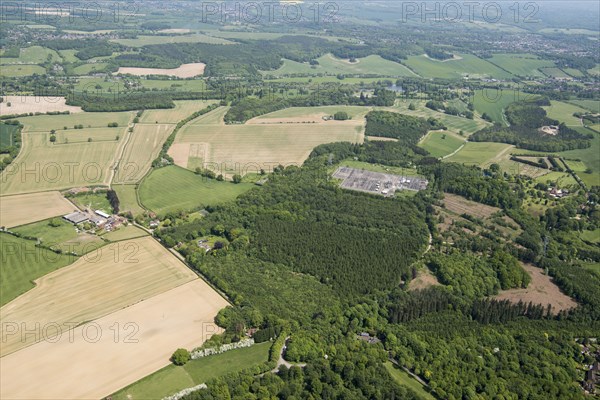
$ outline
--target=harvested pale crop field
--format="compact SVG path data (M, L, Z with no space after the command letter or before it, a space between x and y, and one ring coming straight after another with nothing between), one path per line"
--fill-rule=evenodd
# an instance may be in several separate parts
M147 68L127 67L120 67L116 74L129 74L138 76L157 75L175 76L181 78L189 78L204 74L205 64L203 63L191 63L189 64L181 64L178 68L170 69Z
M81 125L85 128L107 128L108 123L116 122L119 127L125 127L133 116L133 112L84 112L80 113L65 115L44 115L21 118L18 119L24 126L26 132L48 132L53 129L56 130L64 130L65 126L69 130L74 129L74 125Z
M494 207L468 200L461 196L448 193L444 193L444 202L445 208L457 214L468 214L480 218L485 218L489 217L493 214L501 210L498 208Z
M502 291L493 298L500 300L508 300L515 303L521 301L526 304L530 302L534 304L540 304L544 306L551 304L553 313L555 314L563 310L566 310L577 307L577 303L570 297L561 292L560 290L548 275L543 275L543 270L527 263L522 266L530 275L532 279L528 287L524 289L513 289Z
M215 120L208 113L205 119L199 119L184 127L178 134L175 140L175 145L169 153L184 168L203 166L227 175L239 174L244 175L250 172L257 172L263 169L270 172L276 165L301 165L315 147L321 144L343 141L362 143L364 139L364 118L347 121L329 121L325 123L270 123L235 125L214 124ZM260 121L268 123L268 118ZM188 159L185 163L186 151ZM306 117L292 117L302 119ZM189 145L189 150L184 147Z
M140 119L140 123L166 123L175 124L191 115L195 112L199 111L216 102L214 101L192 100L183 100L181 101L174 101L175 105L175 108L169 109L163 109L145 110Z
M53 332L56 338L54 343L48 340L29 347L0 359L0 398L21 399L82 399L103 398L169 364L169 358L176 348L193 348L199 346L214 333L221 333L212 321L218 311L228 304L223 298L202 280L196 279L185 284L76 328L70 332L63 331L60 337Z
M120 136L120 140L90 142L86 141L77 143L51 143L49 139L50 133L27 132L23 136L23 143L21 151L15 161L0 174L0 192L5 195L12 194L36 192L48 190L56 190L84 186L109 184L111 171L119 147L123 141L123 132ZM77 132L86 137L86 129ZM120 128L122 132L127 128Z
M59 112L68 111L74 113L82 112L81 107L66 105L65 97L53 97L31 96L16 96L2 96L3 101L0 105L0 115L5 115L29 113L34 113L38 112L43 113L61 111ZM10 108L8 105L10 102Z
M35 281L36 287L0 308L0 317L4 323L0 329L5 334L6 322L14 322L31 326L37 323L43 325L53 323L61 324L68 323L82 324L169 290L197 278L197 276L155 240L149 237L127 240L107 245L82 257L71 265L44 276ZM11 353L44 339L43 331L39 336L33 335L22 338L18 335L8 336L0 350L0 357Z
M22 225L69 213L73 211L76 207L55 190L51 192L44 192L0 197L0 226L11 227Z
M136 124L133 131L128 135L123 153L121 157L113 179L113 183L136 183L148 172L151 167L152 162L158 155L163 144L173 130L175 126L170 124Z

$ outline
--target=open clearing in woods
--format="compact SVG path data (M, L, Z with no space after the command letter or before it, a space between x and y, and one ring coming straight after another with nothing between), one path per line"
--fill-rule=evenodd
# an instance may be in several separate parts
M61 111L59 112L68 111L71 113L78 113L83 111L80 107L67 105L64 97L52 97L30 96L20 96L15 95L11 96L2 96L3 101L0 105L0 115L5 115L29 113L34 113L39 112L43 113ZM10 103L10 108L7 104Z
M181 78L189 78L203 74L206 65L203 63L191 63L189 64L183 64L176 68L170 69L147 68L129 67L120 67L116 74L129 74L138 76L157 75L175 76Z
M262 119L260 124L224 125L221 120L216 120L209 113L181 129L168 153L175 159L176 164L185 168L207 167L225 175L244 174L251 172L259 172L261 168L267 171L278 165L301 165L313 149L320 144L343 141L362 143L364 139L364 119L360 118L348 121L329 121L325 123L301 123L312 116L306 115L296 115L298 123L281 123L278 117L274 120Z
M445 208L455 213L460 215L465 213L479 218L488 218L493 214L502 211L498 208L494 207L468 200L461 196L448 193L444 193L444 201Z
M69 213L77 208L57 191L53 191L10 196L6 196L0 197L0 226L11 227L22 225Z
M229 304L202 279L197 279L78 327L70 332L63 331L61 335L56 337L55 343L43 341L0 359L0 397L14 399L81 399L102 398L168 365L171 354L178 347L191 349L200 345L214 333L220 333L213 320L218 311ZM97 291L102 292L105 287L99 286ZM139 278L144 280L144 275L140 273Z
M24 323L28 326L39 323L43 326L50 323L74 323L78 324L98 318L166 291L197 278L197 276L155 240L149 237L145 237L109 244L82 257L71 265L35 280L36 287L0 308L0 318L5 321ZM0 351L0 357L30 345L44 338L33 335L22 338L18 335L8 336ZM1 330L4 335L5 324ZM51 330L46 335L52 335Z
M548 275L544 275L543 270L532 265L528 264L523 264L524 269L529 273L532 279L528 287L524 289L513 289L502 291L493 299L504 300L508 300L514 303L521 301L526 304L530 302L534 304L540 304L544 306L551 304L553 313L557 313L563 310L567 310L576 307L577 303L570 297L560 291L560 290Z

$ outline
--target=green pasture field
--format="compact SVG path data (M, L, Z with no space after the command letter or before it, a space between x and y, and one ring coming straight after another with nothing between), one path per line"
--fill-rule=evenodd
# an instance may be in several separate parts
M181 43L196 43L219 44L225 45L226 44L234 44L231 41L221 38L200 34L194 34L190 35L181 35L147 36L141 35L134 39L113 39L110 41L116 43L130 47L141 47L151 45Z
M391 362L387 361L384 365L394 381L400 385L405 386L409 388L417 394L421 399L426 400L436 400L429 392L427 392L422 384L413 378L407 373L394 365Z
M325 74L331 75L346 74L369 74L394 77L407 76L418 76L401 64L392 61L386 60L379 56L373 55L358 59L356 63L351 63L347 60L339 59L330 54L327 54L318 58L319 65L313 67L307 63L301 63L285 59L283 66L276 70L272 71L262 71L263 75L271 75L278 76L296 74L308 74L312 75Z
M87 75L93 73L100 72L104 72L105 68L109 65L106 63L99 62L97 63L88 63L78 66L73 69L73 72L77 75Z
M580 237L584 240L593 243L600 243L600 228L593 231L586 230L582 232L581 233Z
M16 65L0 65L0 76L12 77L16 77L29 76L34 74L43 75L47 72L43 67L36 65L28 65L22 64Z
M352 160L344 160L338 165L342 166L365 170L375 172L407 176L420 177L424 177L418 173L416 168L393 167L391 166L377 164L373 164L365 162ZM339 167L335 166L330 169L331 174Z
M488 165L492 163L500 161L504 155L508 153L513 146L501 143L483 142L467 142L463 148L454 155L445 159L445 161L452 162L461 163L469 165Z
M40 277L74 262L76 258L72 256L60 255L46 249L37 247L35 241L15 237L5 233L0 233L0 244L3 250L0 257L2 261L0 264L0 306L4 305L10 301L34 287L33 281Z
M454 152L466 143L465 139L459 136L457 136L448 132L439 132L429 132L419 144L419 146L425 149L434 157L443 157Z
M112 189L116 192L120 202L120 212L125 212L129 211L135 216L142 214L145 210L138 204L137 197L137 189L136 185L124 185L121 184L117 185L112 185Z
M600 64L598 64L593 68L589 68L591 69L587 70L588 74L598 76L600 76Z
M85 194L80 194L69 198L69 200L76 204L79 208L84 209L89 209L93 211L100 210L110 214L113 210L111 205L107 198L106 193L87 193Z
M553 67L555 66L554 62L547 60L543 60L534 55L525 53L521 53L517 54L494 54L488 61L507 71L516 76L527 77L533 76L538 77L543 77L544 75L540 70L540 68L549 67Z
M267 342L254 345L250 347L232 350L219 354L192 360L183 366L170 365L144 378L112 395L112 400L133 400L142 399L147 400L154 399L159 400L186 388L192 387L230 373L255 366L267 361L271 342Z
M582 108L575 105L563 102L552 100L551 102L551 106L543 107L546 110L548 117L552 118L564 123L568 126L574 127L572 126L580 127L582 126L581 122L579 118L572 116L576 112L584 113L587 111Z
M41 241L41 243L54 249L59 249L66 253L73 252L80 255L96 250L106 244L101 238L95 235L82 232L76 233L75 226L59 217L53 219L41 221L15 228L12 230L22 235L37 238ZM49 225L51 220L61 223L56 228Z
M66 50L59 50L58 52L64 62L69 63L79 62L81 60L74 55L78 52L78 50L72 49L68 49Z
M333 82L338 83L359 85L377 83L387 79L385 78L366 78L344 77L344 79L340 79L336 76L330 75L313 75L301 77L284 77L273 79L269 79L268 74L264 74L264 79L266 82L283 83L283 82L290 83L310 83L314 84L329 83Z
M294 36L298 35L309 36L314 36L303 32L291 33L283 33L261 32L244 32L236 31L214 30L206 30L211 36L220 38L231 39L260 40L274 40L286 36ZM348 41L348 39L334 36L325 36L319 35L319 39L324 39L335 42L340 41Z
M600 32L598 31L591 30L587 29L567 28L543 28L538 31L538 32L543 33L560 33L574 35L588 35L597 36Z
M539 177L534 180L537 182L545 183L556 182L561 187L568 185L576 185L577 183L573 177L567 172L561 172L553 171L543 176Z
M579 69L569 68L563 68L562 70L569 75L573 77L583 77L584 75Z
M403 62L414 72L426 78L455 79L460 79L467 76L472 79L483 78L509 79L514 76L493 64L487 61L470 54L456 54L461 59L455 59L443 61L432 59L424 55L416 56L409 56L407 60Z
M511 103L519 101L532 99L537 96L512 89L499 90L493 89L483 89L481 90L476 90L473 100L474 105L477 112L482 115L484 113L488 114L493 121L503 123L506 125L508 124L504 115L504 109Z
M83 125L84 128L107 128L108 123L117 122L120 128L125 128L134 114L133 112L82 112L77 113L58 115L42 115L20 118L19 121L24 125L26 132L48 132L53 129L56 130L63 130L65 125L69 131L76 125Z
M254 185L247 183L235 184L231 182L211 180L200 176L188 170L175 166L170 166L153 170L141 183L139 189L139 195L142 205L160 214L178 210L191 210L203 206L220 204L234 199L241 194L251 189Z
M569 100L568 103L570 103L585 109L594 113L600 113L600 100L578 99L574 100Z
M192 91L201 92L206 91L207 85L203 79L192 79L178 80L174 79L170 80L142 79L140 79L140 83L144 88L151 89L170 89L180 91Z
M13 145L13 136L18 127L14 125L0 124L0 149L5 149L3 148L9 147Z
M569 75L559 68L555 67L549 67L547 68L542 68L541 70L545 75L549 77L560 78L567 78L570 76Z
M489 124L477 117L473 120L461 117L446 114L441 112L435 111L425 107L426 100L418 100L402 99L397 101L393 107L376 108L382 110L395 112L427 119L427 118L432 117L439 120L450 130L456 133L463 131L466 138ZM409 107L411 103L416 106L416 110L410 110Z
M587 269L593 271L598 274L600 274L600 263L594 262L588 262L590 263L585 262L581 262L582 266Z
M50 56L52 61L56 62L60 62L62 59L56 51L40 46L30 46L32 47L21 48L20 54L18 58L8 58L0 57L0 64L39 64L45 62Z

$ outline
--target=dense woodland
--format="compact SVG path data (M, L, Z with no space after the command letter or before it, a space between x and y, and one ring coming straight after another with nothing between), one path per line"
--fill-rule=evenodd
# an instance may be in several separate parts
M293 333L286 356L292 361L308 363L307 367L258 377L243 373L224 377L209 384L209 390L188 395L188 399L220 398L242 393L248 398L259 398L268 393L285 399L320 390L322 398L386 398L400 390L380 368L388 356L421 377L437 397L453 399L484 397L545 399L549 398L581 398L581 364L590 361L580 351L574 337L594 337L600 333L600 276L581 267L573 253L572 231L598 222L598 212L593 205L581 222L572 218L584 193L538 219L522 211L521 206L526 180L507 177L491 166L488 170L441 162L411 148L411 135L405 135L398 142L336 143L317 147L303 167L278 168L266 185L244 194L233 204L210 208L207 218L173 225L156 233L168 245L176 245L190 264L233 299L234 307L217 320L233 341L245 326L259 326L268 337L278 324L291 323ZM408 200L383 198L339 190L327 175L338 162L350 158L368 161L376 158L386 165L417 165L432 183L429 189ZM514 241L483 220L468 215L443 237L452 237L452 246L442 244L442 236L436 227L435 207L445 190L499 208L514 220L517 226L494 216L493 221L521 232ZM526 287L531 280L518 260L534 263L553 277L561 289L579 302L579 308L558 313L549 305L489 300L489 296L510 288ZM404 287L425 266L436 275L442 286L409 293ZM372 376L354 376L345 348L358 348ZM222 244L205 254L194 242L208 235L219 236ZM363 330L380 339L382 344L367 345L353 337ZM433 234L433 249L418 262L426 245L428 229ZM541 245L544 234L552 237L546 249ZM578 242L580 253L589 245ZM385 383L378 383L377 376L386 377ZM413 396L408 391L399 398ZM331 379L340 370L340 378Z
M395 138L406 144L414 146L418 143L420 139L426 135L429 130L445 129L445 127L433 118L426 119L401 114L393 112L377 111L373 111L366 115L367 124L365 130L366 136L386 137Z

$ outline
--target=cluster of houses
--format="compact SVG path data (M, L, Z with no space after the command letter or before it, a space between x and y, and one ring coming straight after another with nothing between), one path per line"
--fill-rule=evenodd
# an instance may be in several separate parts
M87 210L85 211L77 211L63 216L64 219L75 225L77 225L89 222L95 225L99 229L103 229L108 232L116 229L122 225L126 221L125 218L115 215L111 215L99 210L91 211Z
M381 340L374 336L371 336L369 333L365 332L361 332L360 334L356 335L357 340L361 340L366 342L369 344L375 344L381 342Z
M566 189L561 189L554 187L550 188L548 188L548 195L553 198L557 199L565 197L569 195L569 191Z

